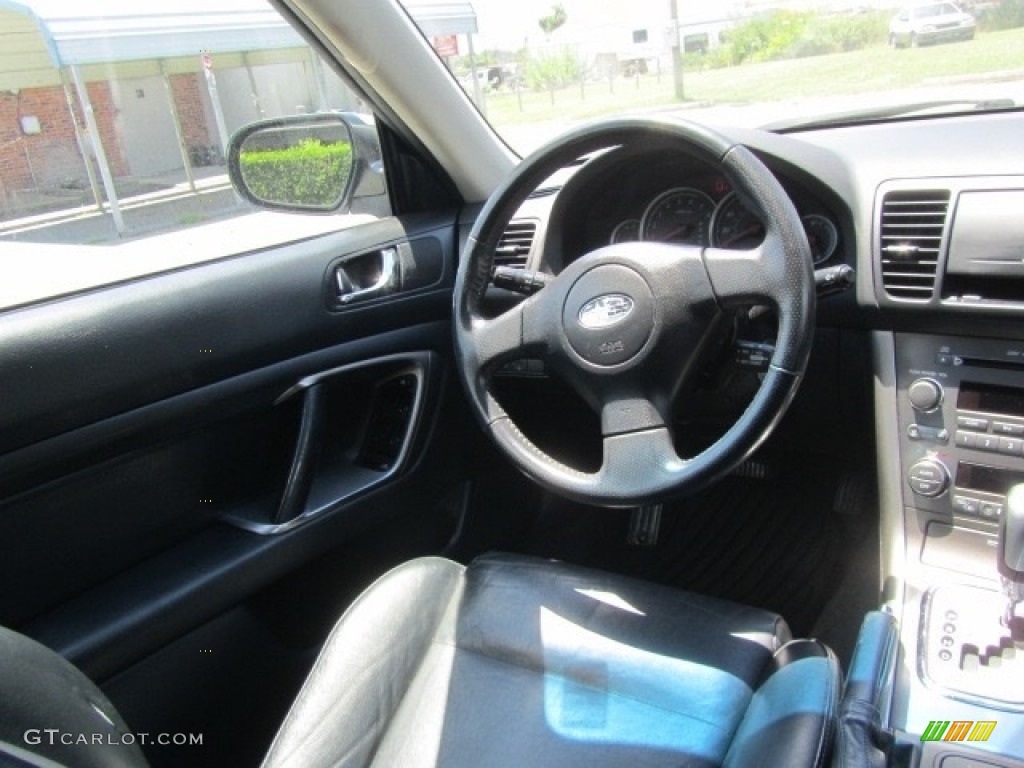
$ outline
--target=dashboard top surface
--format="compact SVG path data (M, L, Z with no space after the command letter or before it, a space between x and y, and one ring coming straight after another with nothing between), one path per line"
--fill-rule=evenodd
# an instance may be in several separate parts
M781 134L756 129L714 126L720 133L754 151L777 177L805 221L811 216L813 230L807 232L818 253L833 228L836 240L818 266L846 263L858 270L856 291L821 303L826 318L836 314L830 307L844 306L839 321L911 331L917 327L1002 336L1016 332L1011 321L1024 315L1024 284L1017 301L967 306L948 301L937 285L932 302L895 301L882 287L878 234L882 193L890 187L927 190L941 186L952 190L949 215L952 220L960 190L1024 187L1024 112L919 119L819 129ZM527 200L516 217L536 220L538 234L530 255L530 267L556 272L577 257L618 239L654 239L717 247L751 247L758 237L721 171L698 158L655 148L626 151L613 150L587 160L555 188ZM937 273L943 275L949 240L944 238Z

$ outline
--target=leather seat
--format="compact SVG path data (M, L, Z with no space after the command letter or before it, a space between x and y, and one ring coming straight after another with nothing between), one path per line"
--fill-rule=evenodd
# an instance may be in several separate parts
M337 624L269 752L265 766L477 766L491 768L534 766L824 766L830 749L840 688L840 670L832 652L816 641L792 640L786 623L776 614L561 563L508 555L488 555L465 567L436 557L414 560L390 572L365 592Z
M488 555L465 567L441 558L421 558L385 574L356 601L335 626L263 763L267 767L360 766L469 766L487 768L537 766L781 766L796 768L826 765L832 745L840 687L839 667L830 649L813 640L793 640L783 619L772 613L562 563L509 555ZM100 692L54 653L46 651L75 690L67 693L104 712L112 727L124 728ZM138 750L118 754L46 754L47 758L76 765L138 765ZM11 651L40 661L41 646L21 637L32 648ZM10 703L8 684L0 673L0 699ZM13 740L10 734L0 733L0 757ZM38 700L53 709L54 693L39 693ZM59 709L47 716L36 708L31 716L53 722ZM33 673L21 674L21 702Z

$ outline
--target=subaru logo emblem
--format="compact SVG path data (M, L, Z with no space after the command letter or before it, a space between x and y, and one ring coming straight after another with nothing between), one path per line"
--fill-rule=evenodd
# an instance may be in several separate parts
M622 294L606 294L589 300L580 310L578 317L580 325L588 329L596 330L611 327L625 320L633 310L634 302L629 296Z

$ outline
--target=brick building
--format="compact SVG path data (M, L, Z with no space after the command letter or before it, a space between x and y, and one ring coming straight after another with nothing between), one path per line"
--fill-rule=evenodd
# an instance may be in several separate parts
M86 6L71 6L73 15L38 15L24 2L1 1L0 6L0 219L78 194L95 202L141 188L140 183L179 173L190 178L194 167L222 164L224 145L231 132L254 119L297 112L354 108L349 95L323 67L299 36L263 1L180 0L171 10L104 4L113 17L89 16ZM117 36L108 34L116 24Z

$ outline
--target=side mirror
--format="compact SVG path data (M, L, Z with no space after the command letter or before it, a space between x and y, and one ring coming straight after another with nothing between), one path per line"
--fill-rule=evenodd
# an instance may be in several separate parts
M232 136L228 150L228 169L232 184L242 197L255 205L270 209L297 212L333 212L348 204L352 195L357 159L351 128L339 114L325 113L312 115L298 115L260 121L244 126Z

